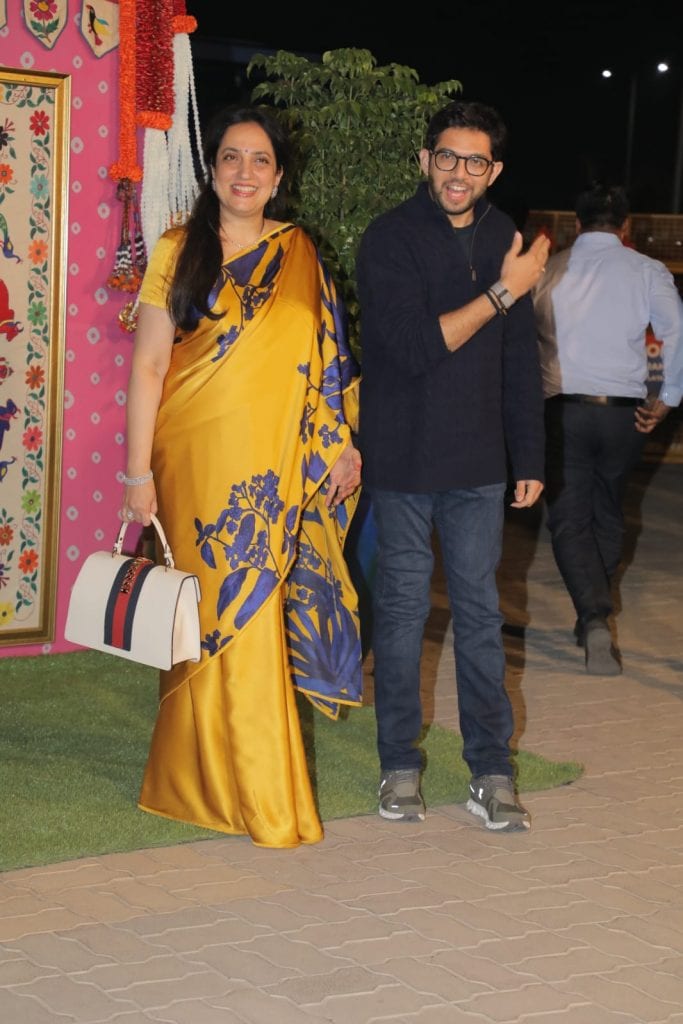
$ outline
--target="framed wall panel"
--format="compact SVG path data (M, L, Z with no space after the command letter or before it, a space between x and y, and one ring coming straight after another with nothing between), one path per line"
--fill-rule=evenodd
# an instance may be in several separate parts
M62 442L69 130L70 76L54 73L33 73L0 66L0 646L47 642L54 640Z

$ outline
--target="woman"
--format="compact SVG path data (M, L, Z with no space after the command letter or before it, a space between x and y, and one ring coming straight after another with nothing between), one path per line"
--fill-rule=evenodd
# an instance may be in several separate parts
M224 832L249 835L257 846L287 847L320 841L323 833L311 790L292 682L329 716L336 717L341 703L361 704L361 661L356 597L341 550L360 483L360 457L350 440L357 413L357 368L344 340L336 292L310 238L299 227L270 217L286 169L287 141L277 117L259 108L229 109L216 116L205 133L204 158L210 172L186 226L165 232L155 247L142 286L128 397L128 462L121 516L148 525L157 510L179 567L198 574L201 587L202 659L161 673L160 706L138 804L143 810Z

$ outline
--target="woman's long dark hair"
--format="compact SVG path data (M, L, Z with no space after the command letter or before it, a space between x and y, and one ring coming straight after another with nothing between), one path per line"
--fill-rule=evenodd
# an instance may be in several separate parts
M290 152L289 141L284 127L274 113L263 107L231 106L218 111L212 118L203 135L203 154L207 176L195 201L187 223L185 239L177 262L169 295L168 307L171 318L176 325L185 330L192 330L201 316L219 318L221 314L212 314L208 308L209 295L219 276L223 258L219 233L220 223L220 206L212 185L211 169L215 167L219 145L226 131L235 124L256 123L266 132L273 147L277 169L285 172L279 186L277 198L266 203L263 216L277 216L286 206L286 181Z

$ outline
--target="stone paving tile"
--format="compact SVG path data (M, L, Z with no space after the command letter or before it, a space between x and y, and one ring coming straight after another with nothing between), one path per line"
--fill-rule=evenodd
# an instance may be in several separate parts
M610 980L616 983L622 982L644 993L683 1008L683 985L681 979L676 977L661 969L661 965L646 966L621 965L609 973Z
M83 923L84 918L62 908L57 907L43 910L33 914L10 917L0 921L0 943L10 944L25 936L37 933L48 933L75 928Z
M665 955L669 955L670 951L677 951L683 954L683 935L679 929L675 929L664 923L660 917L653 914L646 917L635 918L631 916L625 917L619 917L610 922L610 927L614 929L621 928L624 932L635 936L641 940L647 942L654 948L665 950ZM683 908L679 905L679 914L683 917Z
M493 936L505 938L521 937L538 929L534 924L511 916L508 912L507 898L504 903L505 913L495 907L494 900L488 901L445 903L436 913L448 920L455 922L461 927L466 927L471 934L481 938Z
M307 887L300 891L284 891L270 898L269 902L290 911L295 915L303 912L308 916L314 917L321 922L326 922L330 923L348 921L358 916L359 912L364 913L364 908L349 907L331 898L328 894L326 887L324 892L316 892ZM395 880L391 881L395 885Z
M26 985L39 978L46 977L57 973L56 969L43 966L32 962L13 953L12 957L0 962L0 989L14 985Z
M252 934L262 931L284 931L294 930L308 924L320 923L320 917L316 914L308 914L299 894L299 904L298 908L281 906L273 899L232 901L224 907L219 904L217 908L229 912L230 916L240 920L246 929L250 929ZM329 903L334 912L334 919L339 919L338 908ZM350 911L348 917L355 916Z
M644 895L640 895L625 891L621 885L614 884L609 880L582 879L572 887L581 898L604 908L607 917L628 914L638 917L657 912L657 908L667 908L670 904L670 900L663 902L648 898Z
M64 975L40 978L25 987L27 995L38 1000L54 1014L73 1016L76 1020L81 1019L96 1021L105 1021L116 1012L135 1009L135 1003L126 996L113 997L90 984L82 983ZM15 986L12 991L18 995L22 994L21 986Z
M85 1018L67 1013L57 1015L52 1009L47 1007L30 995L21 996L14 991L0 989L0 1020L9 1024L77 1024Z
M190 886L183 887L176 890L176 894L185 903L193 902L198 905L205 906L215 906L224 905L226 911L233 900L241 899L248 895L256 897L268 897L282 890L283 882L274 882L269 879L249 879L246 885L244 878L218 882L209 882L197 881Z
M390 1022L397 1013L405 1014L422 1009L426 1004L437 1005L444 1002L433 994L427 996L399 983L389 984L384 983L369 992L353 992L343 995L336 995L325 998L318 1004L310 1004L304 1008L312 1012L317 1009L319 1015L338 1024L348 1024L353 1021L369 1022L383 1019Z
M193 971L190 965L184 965L185 971L178 970L174 978L157 981L144 981L130 985L125 991L125 998L142 1010L162 1009L177 1001L196 999L206 1000L223 997L241 986L217 971ZM115 998L124 999L124 994L115 994Z
M444 902L443 894L422 886L407 884L395 892L367 895L361 904L367 913L378 916L393 915L411 907L424 908L439 908Z
M537 876L540 884L551 887L562 886L574 887L581 879L611 878L614 874L608 865L600 865L596 862L584 858L578 853L575 859L564 865L548 866L540 868Z
M285 980L271 987L271 991L286 998L294 1004L303 1008L322 1003L327 998L337 995L371 993L381 986L396 985L397 980L390 971L376 972L369 968L356 965L347 967L341 967L333 971L319 974L309 974Z
M145 909L136 898L135 890L139 893L141 886L132 883L120 887L118 896L88 888L73 888L59 894L59 898L64 908L77 915L80 919L107 923L128 921L132 916L144 913ZM175 909L184 905L172 896L165 893L158 888L155 902L159 905L155 909L165 910ZM150 895L150 905L154 902ZM150 890L154 887L146 887Z
M557 984L557 989L573 997L579 996L605 1008L630 1014L634 1021L667 1021L671 1014L681 1010L680 998L674 1002L666 1001L650 993L643 992L626 983L613 980L612 976L593 976L583 975Z
M127 993L127 988L140 984L174 981L186 975L197 973L197 966L172 954L152 956L138 963L112 964L94 966L89 971L80 973L77 979L97 986L106 992L114 994L123 991Z
M392 875L379 873L373 876L356 881L347 882L326 886L326 895L336 904L344 904L356 911L364 907L366 898L373 896L393 893L405 887L405 882L410 879L398 879ZM425 855L421 853L420 859Z
M410 908L396 915L392 919L395 925L408 927L425 937L440 941L453 943L460 934L466 934L469 940L475 932L481 939L492 935L521 934L526 930L517 922L513 921L503 914L499 915L498 926L495 930L487 927L486 921L480 922L473 907L464 903L462 917L453 904L446 904L437 910L424 908ZM473 919L476 923L472 924Z
M347 942L337 947L330 947L329 951L351 959L366 966L382 965L389 959L403 956L416 957L434 956L440 952L451 947L452 943L444 940L436 940L420 936L411 930L397 931L385 937L372 939L364 938Z
M105 1024L176 1024L167 1016L148 1015L140 1011L136 1010L129 1013L116 1014L107 1020ZM191 1020L188 1018L185 1024L191 1024Z
M295 930L289 930L285 933L288 938L313 945L319 949L337 949L350 942L366 940L384 939L404 930L398 927L395 918L387 918L371 913L358 915L343 922L336 922L331 924L327 922L303 926Z
M133 932L118 926L87 925L73 930L63 941L79 944L87 951L122 963L139 961L158 954L158 948Z
M532 1014L538 1021L552 1020L555 1013L571 1009L573 1005L580 1001L571 993L564 993L553 987L541 984L527 984L515 990L501 991L475 994L468 1002L467 1006L492 1021L499 1022L517 1021L522 1013Z
M449 1002L457 1002L469 999L475 992L491 991L491 986L483 981L466 978L449 970L442 966L433 962L432 958L400 957L386 961L377 970L384 978L391 977L412 987L417 991L427 995L433 994Z
M183 956L182 960L187 963L210 967L236 982L240 982L257 987L273 985L291 977L301 976L304 972L292 964L281 965L272 963L269 959L252 950L226 944L208 946ZM351 962L340 958L334 958L332 970Z
M524 967L529 974L542 981L552 984L561 981L565 981L575 976L599 974L606 974L626 964L633 967L626 959L615 954L604 953L587 946L580 946L566 951L545 956L537 955L516 966Z
M257 953L273 964L296 968L303 973L311 973L315 974L336 969L341 965L340 958L347 964L350 957L345 949L319 950L308 943L290 939L283 936L270 935L256 937L247 942L239 944L238 948L247 953ZM371 945L378 940L368 940L368 944Z
M13 873L13 878L34 893L50 894L74 887L98 884L105 884L121 874L115 863L111 863L111 854L107 858L82 860L44 867L26 869Z
M588 901L574 900L565 907L558 906L539 909L530 912L525 919L539 928L558 931L562 931L574 925L581 924L601 923L612 924L617 917L616 912L607 910L603 907Z
M665 882L658 881L654 868L640 873L615 872L602 879L606 886L620 887L625 892L658 903L669 905L677 898L676 888Z
M223 1010L225 1024L261 1024L311 1024L320 1020L319 1016L308 1012L273 994L256 990L244 989L233 992L219 1001L213 999L210 1004ZM181 1024L193 1024L190 1020ZM332 1020L332 1017L324 1018L322 1020ZM348 1023L354 1018L346 1018Z
M222 920L230 920L235 916L228 910L219 910L214 907L188 906L181 912L161 914L149 914L139 917L132 917L128 921L117 925L118 931L134 933L142 937L158 937L179 929L199 929L207 927L212 927Z
M59 903L51 898L39 897L27 890L14 894L8 893L7 887L0 887L0 922L7 918L28 917L42 912L47 909L55 909L59 907Z
M260 929L256 930L237 917L222 917L206 924L193 926L185 925L182 915L174 915L174 919L165 930L148 936L149 943L155 946L157 953L160 949L173 951L180 954L195 952L209 945L222 943L251 941L258 934L271 934Z
M657 906L650 916L652 923L660 922L665 928L680 932L683 937L683 915L681 912L681 903L679 899L675 903L665 906Z
M151 1021L167 1024L230 1024L243 1022L244 1018L235 1016L228 1016L225 1009L211 1005L203 1000L196 999L172 1003L159 1011L150 1011L150 1016L145 1015L140 1017L141 1024ZM129 1024L124 1017L119 1021L115 1020L106 1024Z
M200 862L187 867L159 866L150 874L135 876L131 880L140 883L157 885L167 892L178 894L182 890L191 889L197 884L241 882L246 879L252 879L255 875L242 864L234 868L220 861L206 858L197 858ZM122 886L126 884L126 876L118 880Z
M622 929L603 924L571 926L562 933L563 938L576 946L586 945L594 949L624 957L635 964L645 964L658 962L671 954L672 950L666 945L653 945L627 933Z
M585 1002L578 1005L572 1005L567 1009L544 1015L542 1019L544 1023L553 1024L644 1024L631 1016L627 1016L620 1011L614 1011ZM511 1024L539 1024L539 1017L533 1010L530 1014L524 1013L509 1023Z
M559 955L579 947L583 944L574 938L570 938L566 933L562 935L540 929L515 938L487 938L470 947L470 951L494 959L498 962L532 971L534 958L538 956Z
M115 949L111 954L94 952L80 944L70 936L65 936L60 933L54 934L46 933L27 936L14 943L14 955L19 954L27 960L43 967L68 973L88 970L94 965L106 963L114 963ZM148 949L148 954L152 952Z

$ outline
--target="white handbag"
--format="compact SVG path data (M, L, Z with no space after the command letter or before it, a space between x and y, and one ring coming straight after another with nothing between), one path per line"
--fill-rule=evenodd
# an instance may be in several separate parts
M175 569L172 553L159 520L153 515L152 520L163 549L164 566L147 558L122 554L123 542L128 523L122 523L113 550L94 552L83 563L72 589L64 634L67 641L161 669L169 669L179 661L199 661L201 653L198 604L201 597L198 576Z

